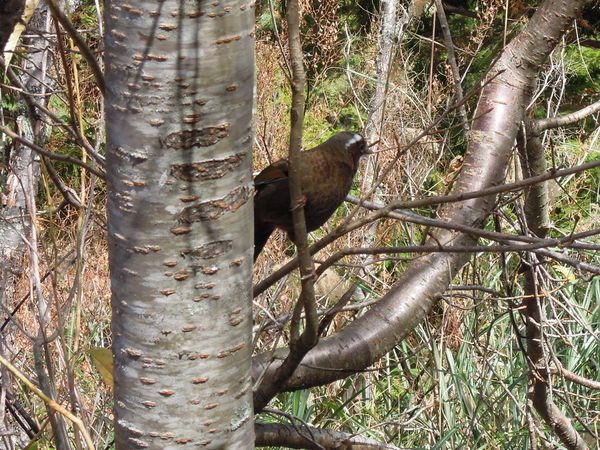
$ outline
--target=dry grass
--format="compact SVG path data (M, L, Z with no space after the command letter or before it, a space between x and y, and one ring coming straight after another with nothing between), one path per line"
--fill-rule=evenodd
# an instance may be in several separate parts
M106 426L111 419L110 388L103 383L88 352L91 347L110 347L110 291L106 242L103 230L93 223L86 236L85 253L80 259L82 266L80 282L75 282L77 275L76 265L77 211L66 209L58 216L45 216L37 222L40 239L38 255L43 298L48 310L44 325L46 335L54 337L48 345L49 359L59 402L65 404L74 400L80 415L90 430L96 431L95 438L98 443L105 442L108 435ZM23 271L16 281L14 296L6 306L12 309L20 305L5 332L4 352L18 369L30 379L37 380L37 376L33 354L34 341L40 332L39 317L41 304L38 298L32 298L33 271L29 256L25 256L21 264ZM44 419L46 414L43 402L23 392L18 397L24 408L44 429L38 448L51 448L51 432ZM99 217L103 217L102 205L98 205Z

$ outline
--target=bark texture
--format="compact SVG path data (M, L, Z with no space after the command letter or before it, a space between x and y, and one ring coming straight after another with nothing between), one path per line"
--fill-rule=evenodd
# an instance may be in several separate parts
M357 436L344 432L299 425L256 423L257 442L257 446L284 446L285 448L314 449L359 450L395 450L399 448L367 437Z
M107 5L106 87L109 243L113 312L115 403L115 440L117 448L177 448L185 444L205 448L252 448L254 443L250 363L251 341L252 195L251 160L254 66L253 2L181 2L169 0L160 3L110 1Z

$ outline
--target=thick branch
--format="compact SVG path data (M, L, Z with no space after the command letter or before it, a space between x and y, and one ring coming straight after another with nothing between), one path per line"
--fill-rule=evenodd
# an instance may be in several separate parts
M399 448L366 437L356 436L353 434L307 426L300 426L284 424L264 423L257 423L255 426L256 440L256 446L282 446L286 448L309 449L384 450L389 450Z
M548 182L541 182L525 190L525 214L527 221L527 225L532 232L537 236L544 237L549 229L551 224L549 211L550 207L549 203ZM533 133L531 123L527 118L524 121L525 131L521 130L517 140L523 175L524 179L530 177L546 172L546 163L541 140L538 133Z
M532 121L532 123L536 131L540 132L549 129L573 124L599 111L600 111L600 99L594 103L586 107L572 113L563 116L550 118L540 119Z

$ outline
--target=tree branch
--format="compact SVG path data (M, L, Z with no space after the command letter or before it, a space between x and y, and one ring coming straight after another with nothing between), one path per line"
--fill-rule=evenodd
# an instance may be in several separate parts
M256 423L255 428L257 446L282 446L288 448L307 449L350 449L373 450L386 450L399 449L397 447L383 443L367 437L357 436L354 434L302 425L279 424L273 423Z
M71 22L60 10L53 0L45 0L53 15L63 27L75 42L82 54L84 58L88 63L93 73L99 88L103 95L105 92L105 84L103 72L98 62L81 36L77 31Z
M600 100L599 100L590 105L572 113L557 117L533 120L532 125L537 132L540 132L545 130L573 124L599 111L600 111Z
M4 126L0 126L0 131L13 139L30 148L36 152L51 159L57 160L70 163L76 165L85 169L102 179L105 179L105 174L82 161L76 158L52 152L45 149L23 138Z
M443 4L441 0L434 0L436 6L437 16L441 27L448 59L451 69L457 100L460 102L463 98L463 92L461 84L461 77L454 49L454 45L452 39ZM464 104L460 104L459 109L459 114L463 124L465 132L468 132L468 121L466 109Z
M291 85L292 89L291 120L289 151L289 185L294 231L294 242L297 247L301 279L301 292L292 315L289 352L272 377L264 377L254 394L254 408L257 412L262 410L266 405L279 391L296 369L307 352L317 344L319 325L315 298L313 261L308 249L307 232L303 202L304 197L302 191L300 166L302 137L304 114L304 95L305 81L300 34L300 17L298 0L290 0L287 4L288 37L292 75ZM301 312L304 308L305 318L304 332L300 333Z
M583 4L583 0L568 2L546 0L536 11L531 20L519 35L509 43L492 68L491 74L501 74L483 89L474 116L478 118L472 123L464 165L455 186L457 200L463 201L441 209L440 215L444 220L470 226L481 226L496 205L495 193L503 191L506 186L499 189L524 111L531 98L531 84L540 68ZM457 273L469 259L468 254L458 253L436 253L414 261L386 294L363 315L336 334L322 341L306 355L301 364L283 389L294 390L327 383L346 376L350 372L364 369L393 348L419 324L423 321ZM397 209L399 201L349 224L343 224L310 250L315 251L333 241L336 237ZM278 368L286 354L285 348L254 357L253 372L255 376L264 372L267 377ZM469 234L436 230L434 242L459 248L473 245L474 240ZM310 367L331 368L337 371L315 369ZM465 193L472 193L469 200L464 200ZM490 112L481 116L482 111Z

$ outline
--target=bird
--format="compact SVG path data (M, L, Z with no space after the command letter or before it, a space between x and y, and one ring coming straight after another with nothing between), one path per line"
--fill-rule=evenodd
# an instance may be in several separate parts
M322 226L344 200L350 189L362 156L370 153L365 140L359 133L344 131L335 134L322 144L300 153L299 161L304 210L307 231L313 231ZM281 159L264 168L254 179L255 192L254 199L254 262L276 227L288 233L289 239L294 242L294 231L289 190L289 179L288 175L289 163L288 159Z

